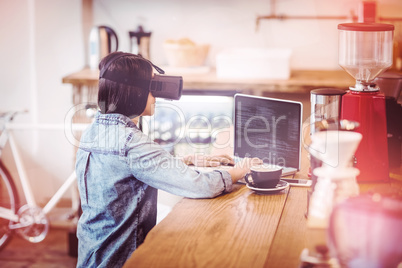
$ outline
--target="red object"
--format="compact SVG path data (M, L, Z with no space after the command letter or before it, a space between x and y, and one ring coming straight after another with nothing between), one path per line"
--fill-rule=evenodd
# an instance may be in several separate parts
M370 23L374 23L376 20L376 10L377 6L375 1L370 1L372 0L368 1L364 1L360 2L358 9L358 20L359 22Z
M392 31L395 29L394 25L390 24L374 23L344 23L338 25L338 29L341 30L347 31L368 32L377 32Z
M357 178L357 182L368 182L389 181L388 152L386 119L385 98L384 94L378 91L371 92L363 91L356 91L350 90L342 97L341 118L359 122L360 126L355 130L363 135L362 140L355 154L356 160L356 168L360 169L360 174Z

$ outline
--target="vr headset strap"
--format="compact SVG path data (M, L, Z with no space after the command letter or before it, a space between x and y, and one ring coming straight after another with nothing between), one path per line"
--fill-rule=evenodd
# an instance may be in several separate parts
M121 54L117 54L115 55L111 58L106 63L102 69L101 71L100 69L100 73L99 77L102 78L107 78L105 77L104 76L105 72L107 71L109 67L113 62L119 58L127 55L132 55L128 53L123 53Z
M128 76L119 72L108 71L109 66L116 60L124 56L128 55L132 56L134 54L127 53L123 53L121 54L117 54L110 58L106 63L100 72L100 73L99 77L102 78L113 81L117 83L121 83L130 86L138 87L144 89L148 90L150 85L150 81L148 80L140 79L136 79Z

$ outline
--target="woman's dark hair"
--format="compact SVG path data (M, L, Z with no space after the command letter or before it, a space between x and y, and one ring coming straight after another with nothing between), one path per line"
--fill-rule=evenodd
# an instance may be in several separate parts
M149 92L147 88L142 88L115 82L104 78L99 78L98 104L101 113L105 114L114 113L122 114L130 118L138 117L145 109ZM118 54L127 54L118 58L111 63L108 68L107 71L119 72L123 75L135 78L147 80L151 80L153 71L152 65L145 59L137 55L120 52L114 52L103 58L98 66L101 71L111 58L114 58Z

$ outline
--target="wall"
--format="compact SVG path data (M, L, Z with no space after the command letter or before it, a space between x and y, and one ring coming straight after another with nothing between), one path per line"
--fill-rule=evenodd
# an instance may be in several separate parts
M216 53L227 47L285 47L294 49L291 64L292 69L338 69L337 56L337 24L347 21L329 20L262 20L257 31L256 26L257 15L269 15L274 9L277 14L307 16L349 16L352 10L357 16L359 0L277 0L275 6L271 7L269 0L222 0L218 1L210 0L137 0L133 1L121 0L94 0L94 24L107 24L116 30L120 39L121 50L129 51L129 41L128 32L135 30L139 24L143 25L146 31L152 31L151 44L151 59L158 64L167 64L162 47L165 40L187 37L198 43L209 43L211 47L207 65L214 66ZM402 13L402 2L398 0L381 0L378 4L378 16L400 17Z
M0 5L0 69L0 110L30 110L25 114L17 117L15 121L22 124L63 124L66 113L72 106L71 96L72 92L71 86L62 84L62 77L79 69L84 65L85 61L83 54L81 23L81 0L1 0ZM15 135L35 194L41 203L47 199L61 184L73 169L73 146L67 142L63 130L15 130ZM16 169L11 159L10 148L6 147L1 158L10 167L12 174L16 176Z

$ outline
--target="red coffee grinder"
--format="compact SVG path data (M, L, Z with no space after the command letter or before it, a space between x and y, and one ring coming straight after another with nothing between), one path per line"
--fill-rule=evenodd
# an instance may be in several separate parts
M339 35L339 65L348 73L356 79L356 84L342 97L341 118L359 122L361 126L355 130L363 135L362 140L356 152L354 161L356 166L360 171L360 175L356 178L358 182L389 181L388 154L385 97L373 80L392 65L393 37L394 26L389 24L367 23L346 23L338 25Z

